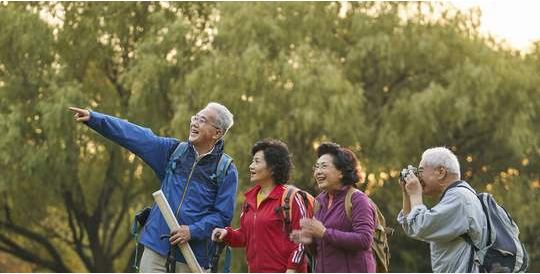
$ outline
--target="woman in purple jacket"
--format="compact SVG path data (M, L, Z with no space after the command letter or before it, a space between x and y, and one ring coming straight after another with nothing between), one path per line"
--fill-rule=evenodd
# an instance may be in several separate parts
M294 241L306 244L310 252L316 259L315 272L364 272L375 272L376 265L371 247L375 224L374 218L375 214L365 194L357 190L352 196L352 203L351 220L347 217L345 209L345 199L347 191L360 180L359 170L360 166L356 157L350 149L342 148L334 143L322 143L317 150L318 159L314 167L314 177L322 193L316 197L318 208L313 219L302 219L301 224L301 230L292 232L291 237Z

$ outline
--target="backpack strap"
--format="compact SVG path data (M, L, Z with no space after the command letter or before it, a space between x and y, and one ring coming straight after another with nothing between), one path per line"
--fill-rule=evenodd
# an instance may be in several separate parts
M467 271L468 273L472 273L473 268L474 264L474 260L475 254L479 249L475 246L472 240L468 234L466 233L460 236L471 246L471 254L469 258L468 266Z
M460 187L468 189L476 195L474 196L478 195L476 193L466 186L461 184L462 183L464 183L464 181L460 180L458 180L449 185L443 192L439 201L442 200L446 193L451 189L456 187Z
M166 173L170 173L174 171L176 168L176 164L177 160L183 156L187 151L190 145L186 142L182 142L177 145L177 146L171 155L170 155L168 163L166 169Z
M378 207L373 201L371 198L367 197L368 201L374 212L374 223L376 232L378 230L382 233L393 234L394 229L391 227L385 227L379 223L377 216L378 215L380 214L382 216ZM345 209L347 217L352 224L352 195L359 190L353 187L351 187L348 191L345 200Z
M232 253L231 248L228 246L226 246L225 249L225 254L224 263L222 271L222 273L230 273L231 271Z
M301 197L304 204L305 209L306 213L306 218L311 218L314 216L313 209L315 205L315 198L307 192L305 191L301 190L297 192L300 196Z
M315 216L315 214L319 211L320 207L320 203L315 199L313 205L313 216Z
M283 185L286 189L282 196L280 206L275 209L275 212L280 215L284 223L285 229L289 234L292 230L291 221L292 223L292 207L293 201L297 195L302 199L306 212L306 218L313 218L314 214L318 209L319 205L312 196L308 193L294 186L290 185Z
M135 249L132 268L134 272L139 272L138 259L139 248L138 241L138 230L139 230L137 221L135 216L135 220L134 220L130 230L130 234L131 234L133 239L135 243Z
M295 196L299 189L293 186L287 185L285 185L286 189L286 191L282 196L281 202L281 206L277 209L275 210L278 212L282 210L284 212L280 215L282 215L286 231L290 233L292 229L291 224L292 215L291 204L291 197Z
M347 192L344 203L345 205L345 209L346 215L350 223L351 221L352 223L352 195L358 190L351 186Z
M223 153L218 162L215 173L209 177L217 184L219 184L224 181L225 178L229 167L233 161L233 159L228 155L224 153Z

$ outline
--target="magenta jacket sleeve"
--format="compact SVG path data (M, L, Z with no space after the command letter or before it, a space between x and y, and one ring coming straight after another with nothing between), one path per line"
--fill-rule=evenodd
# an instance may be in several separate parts
M352 222L352 231L350 232L341 231L336 229L327 229L323 237L330 244L338 246L341 248L352 250L367 250L371 248L375 226L375 215L374 210L370 204L367 196L364 193L359 192L352 194L352 208L351 212ZM348 219L343 221L349 222Z

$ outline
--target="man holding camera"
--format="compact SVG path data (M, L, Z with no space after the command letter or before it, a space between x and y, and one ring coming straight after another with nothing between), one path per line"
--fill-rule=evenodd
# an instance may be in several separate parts
M469 184L460 180L460 167L456 156L449 149L442 147L430 148L424 152L418 169L411 166L401 172L400 183L403 193L403 208L398 216L398 220L407 235L413 238L430 243L431 257L431 264L434 272L479 272L477 264L469 264L475 256L474 252L471 247L461 235L468 234L475 246L480 249L486 247L487 237L487 222L480 202ZM423 195L439 199L438 203L429 210L423 203ZM451 187L455 184L461 187Z

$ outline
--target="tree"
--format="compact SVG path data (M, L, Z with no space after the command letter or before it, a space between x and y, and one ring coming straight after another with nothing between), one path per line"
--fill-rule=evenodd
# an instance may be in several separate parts
M6 175L0 177L1 229L0 250L51 271L127 271L132 256L128 228L133 212L151 201L149 194L159 186L150 169L133 155L84 127L75 124L67 111L68 106L75 105L114 115L153 129L155 133L186 139L190 116L212 100L224 103L235 115L235 125L226 138L226 150L234 159L240 173L239 206L243 201L243 192L252 186L244 175L251 159L250 147L258 140L268 137L279 138L289 145L296 166L291 182L314 193L319 192L311 179L316 147L322 141L333 141L353 149L360 158L366 181L358 186L372 197L397 232L390 239L392 271L431 272L428 246L405 236L394 220L401 206L401 195L397 181L399 170L408 164L417 165L421 154L427 147L447 145L459 156L463 177L479 191L489 191L508 209L520 226L525 244L531 252L531 271L538 271L535 233L539 221L528 216L538 208L540 153L536 126L539 121L539 45L525 56L478 34L480 11L462 12L445 3L395 3L391 2L329 3L62 3L8 3L0 7L0 25L5 26L0 36L0 129L3 134L0 140L0 168ZM242 250L236 250L233 271L247 271ZM38 14L44 11L53 17L41 20Z

